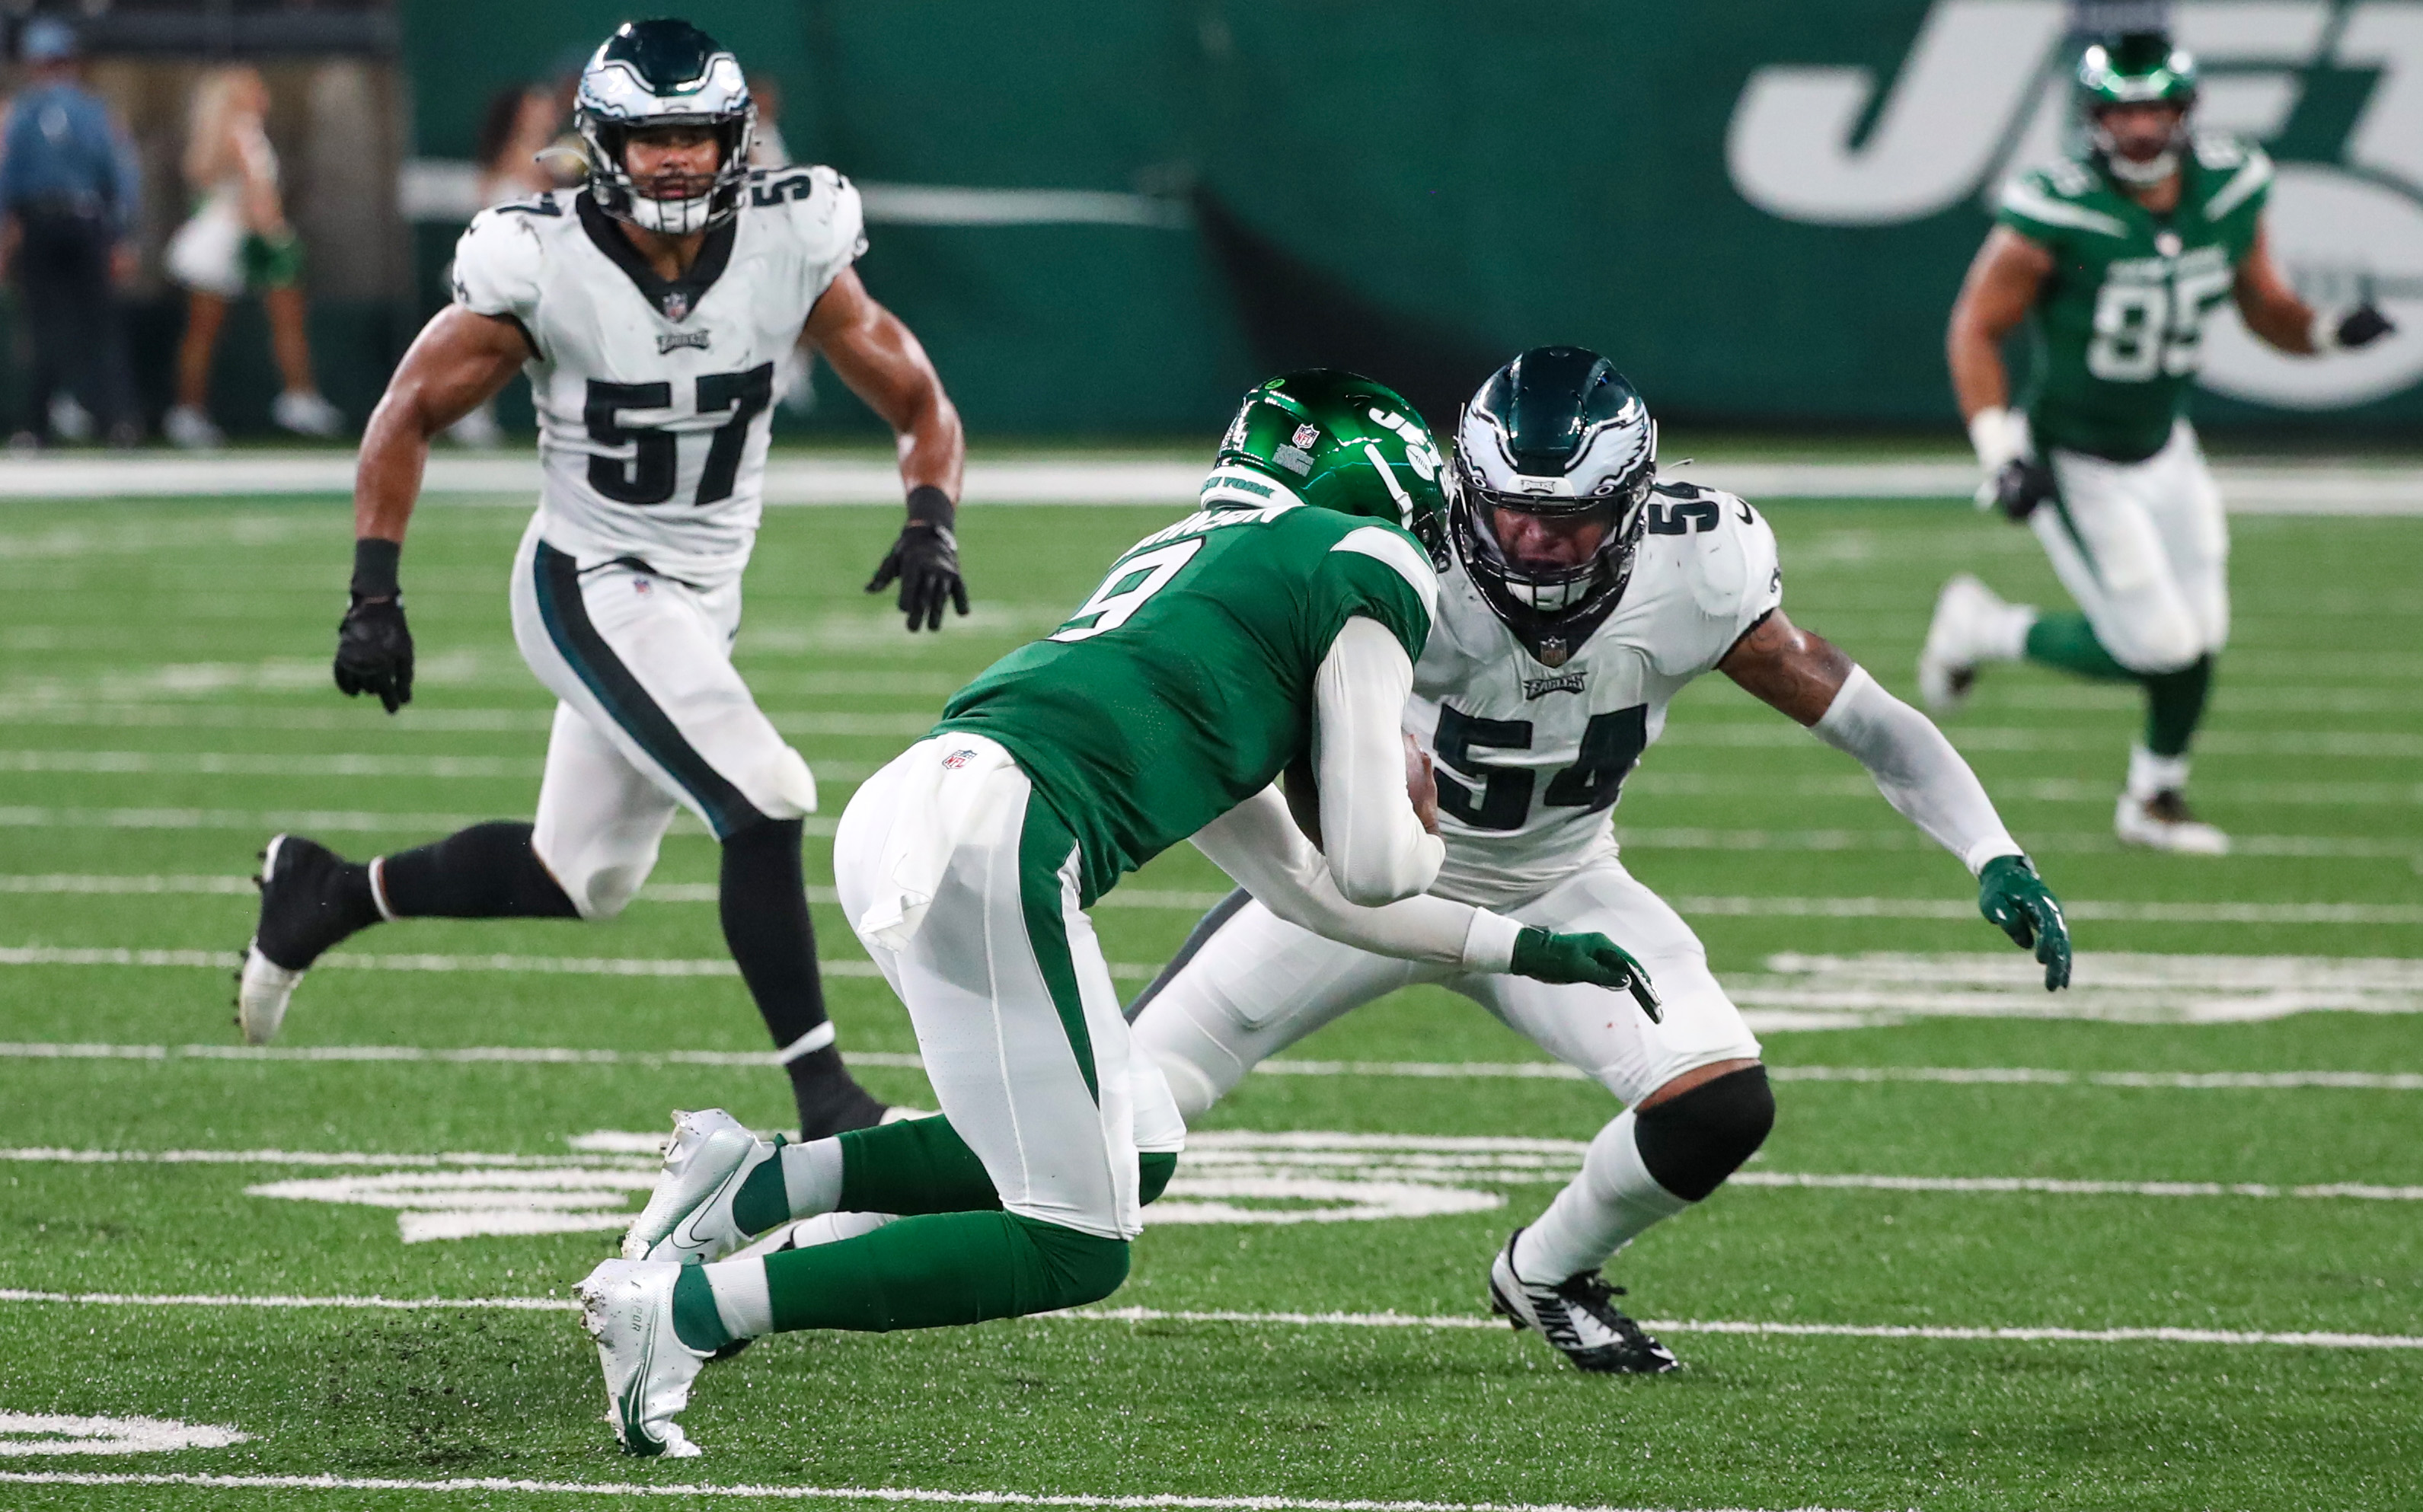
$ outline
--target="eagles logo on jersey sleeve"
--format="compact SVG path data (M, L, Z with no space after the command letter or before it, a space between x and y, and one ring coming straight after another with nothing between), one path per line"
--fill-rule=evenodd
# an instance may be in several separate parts
M776 374L819 297L866 247L858 191L831 167L805 166L752 173L741 210L705 231L697 258L675 278L663 277L587 190L555 193L483 212L460 241L454 272L455 300L466 308L519 324L534 354L529 368L541 433L543 535L582 562L636 558L666 575L705 586L733 580L746 566L759 519Z
M1407 727L1434 756L1446 858L1434 893L1501 908L1534 897L1614 846L1609 815L1639 757L1662 732L1671 697L1719 661L1739 638L1781 604L1782 578L1772 529L1750 505L1734 496L1677 483L1661 483L1653 491L1632 578L1615 612L1558 667L1540 663L1492 609L1460 560L1443 576L1436 628L1417 670Z

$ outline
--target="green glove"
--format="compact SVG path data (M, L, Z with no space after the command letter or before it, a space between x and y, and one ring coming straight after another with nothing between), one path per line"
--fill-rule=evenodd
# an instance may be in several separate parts
M2069 984L2073 947L2059 901L2038 876L2027 857L2015 855L1999 857L1987 861L1980 873L1979 907L1985 918L2006 933L2020 949L2033 949L2035 959L2045 967L2045 989L2056 991Z
M1538 927L1526 927L1519 933L1512 953L1511 972L1549 984L1586 984L1614 990L1627 990L1652 1022L1662 1022L1662 1007L1644 969L1632 955L1603 935L1595 933L1556 934Z

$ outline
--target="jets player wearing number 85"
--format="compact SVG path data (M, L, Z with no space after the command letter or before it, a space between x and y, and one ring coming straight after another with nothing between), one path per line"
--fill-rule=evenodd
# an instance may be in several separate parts
M1451 963L1398 961L1322 937L1338 933L1280 888L1230 868L1245 888L1210 913L1179 957L1131 1008L1136 1043L1155 1059L1189 1120L1231 1090L1256 1063L1356 1007L1413 983L1436 983L1472 999L1560 1059L1596 1079L1628 1108L1592 1142L1580 1174L1503 1248L1488 1272L1493 1307L1592 1372L1663 1372L1676 1360L1619 1310L1599 1268L1642 1230L1706 1197L1764 1142L1775 1112L1755 1039L1710 971L1702 946L1684 921L1621 864L1608 815L1635 762L1663 730L1670 700L1696 676L1716 669L1866 765L1892 804L1979 874L1981 910L2043 963L2049 990L2067 984L2070 949L2062 915L1965 763L1926 718L1891 696L1843 653L1783 616L1776 545L1767 524L1738 497L1655 480L1655 427L1641 399L1603 356L1575 347L1528 351L1488 379L1463 415L1457 436L1451 562L1443 573L1434 629L1416 668L1406 730L1435 757L1444 863L1430 891L1553 931L1596 932L1624 942L1655 983L1663 1015L1652 1017L1599 986L1546 984Z
M2372 305L2316 309L2291 290L2271 257L2263 217L2273 165L2260 150L2224 135L2189 133L2197 88L2193 60L2157 33L2135 33L2086 49L2077 75L2091 150L2008 184L1951 318L1947 348L1955 388L1986 476L1977 501L2031 526L2083 613L2056 614L2003 603L1971 575L1955 576L1942 590L1918 669L1922 693L1940 711L1962 702L1982 663L2026 659L2088 677L2142 684L2148 717L2114 815L2120 841L2181 853L2222 854L2227 839L2187 809L2188 752L2228 629L2227 536L2221 500L2183 412L2201 360L2201 330L2226 295L2257 337L2286 353L2314 354L2368 345L2393 328ZM2001 340L2033 316L2035 389L2022 417L2012 414Z
M581 75L577 118L591 156L588 185L483 212L461 239L452 305L434 318L404 358L364 435L356 481L356 565L334 668L341 691L377 694L391 715L411 697L412 648L397 584L397 561L431 439L526 370L540 419L543 495L512 569L511 599L516 640L532 671L559 700L534 824L496 822L358 866L297 835L276 838L265 856L260 924L242 976L238 1022L256 1044L275 1034L297 980L320 953L362 926L404 917L614 917L642 885L677 807L696 811L721 843L721 911L726 939L790 1074L803 1130L814 1136L874 1123L884 1111L843 1069L822 1001L801 870L802 816L817 806L811 772L759 708L729 660L760 509L775 371L796 343L810 342L898 433L910 519L869 591L896 580L909 629L938 628L946 601L967 612L950 529L965 449L958 417L914 336L868 294L850 267L864 246L859 196L828 167L751 171L752 105L737 60L685 21L626 24L601 46Z

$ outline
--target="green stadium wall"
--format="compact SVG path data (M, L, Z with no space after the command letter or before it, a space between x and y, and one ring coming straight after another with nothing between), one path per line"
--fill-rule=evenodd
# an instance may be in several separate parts
M1575 340L1610 352L1667 415L1725 424L1948 429L1956 421L1940 357L1943 322L2003 173L2057 145L2067 11L2052 0L1583 1L1481 7L1335 0L1212 0L1015 8L959 0L795 0L787 5L702 4L689 13L781 86L790 149L870 184L1102 191L1165 208L1167 224L874 225L862 275L920 333L976 431L1058 435L1200 433L1272 368L1312 360L1365 366L1438 413L1507 352L1542 341ZM2207 113L2251 127L2281 163L2273 228L2293 276L2329 297L2379 296L2408 329L2368 354L2301 366L2254 352L2227 316L2209 335L2209 387L2196 411L2205 428L2411 436L2423 417L2423 32L2416 6L2314 4L2257 8L2179 6L2179 26L2215 83ZM460 159L492 91L551 71L626 13L573 0L495 6L413 0L404 8L418 156ZM447 236L422 233L423 303L435 301ZM816 427L865 427L865 413L845 400L819 404Z

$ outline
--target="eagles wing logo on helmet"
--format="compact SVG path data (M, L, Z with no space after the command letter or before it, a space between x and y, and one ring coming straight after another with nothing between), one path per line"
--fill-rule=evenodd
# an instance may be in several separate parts
M1616 607L1628 583L1655 474L1656 426L1640 396L1605 356L1577 347L1544 347L1526 352L1490 376L1462 413L1458 430L1451 520L1457 552L1487 603L1544 665L1557 666Z
M601 211L646 229L666 234L695 234L728 220L739 211L746 190L755 110L736 56L685 20L651 20L624 24L601 45L581 72L574 120L588 151L590 190ZM707 178L669 183L663 175L641 184L630 171L625 155L633 134L663 127L703 128L714 134L719 151L716 168Z

